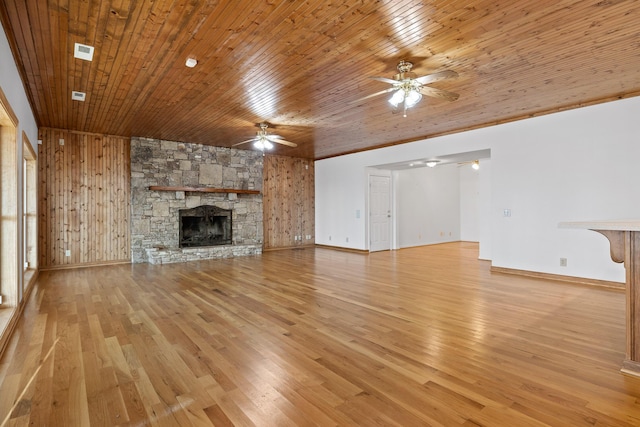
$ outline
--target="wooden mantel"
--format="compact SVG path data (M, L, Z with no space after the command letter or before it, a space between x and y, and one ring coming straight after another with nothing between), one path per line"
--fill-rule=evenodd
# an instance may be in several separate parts
M626 271L626 357L621 369L623 373L640 376L640 220L615 220L611 221L594 221L564 222L559 224L560 228L577 228L595 231L605 236L610 241L610 254L613 261L624 264Z
M238 189L215 188L209 187L195 187L173 186L149 186L149 190L154 191L176 191L193 192L216 193L225 193L248 194L260 194L260 190Z

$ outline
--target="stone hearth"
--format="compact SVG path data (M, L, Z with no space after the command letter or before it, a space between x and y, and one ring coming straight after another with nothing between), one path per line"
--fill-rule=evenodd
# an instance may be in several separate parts
M259 152L145 138L132 137L131 142L131 209L132 233L131 244L132 262L166 263L261 254L263 238L262 194L202 193L179 191L159 191L149 190L149 186L186 187L204 187L251 190L262 190L263 156ZM232 244L180 249L179 211L207 205L232 212Z

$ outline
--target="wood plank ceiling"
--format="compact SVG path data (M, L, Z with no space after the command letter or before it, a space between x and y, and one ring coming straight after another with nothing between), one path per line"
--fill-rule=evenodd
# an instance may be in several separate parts
M0 13L40 126L123 136L139 136L229 146L254 136L259 122L270 122L269 130L299 144L297 148L277 145L276 154L317 159L464 130L640 94L640 2L613 0L388 0L296 1L246 0L222 1L140 0L2 0ZM413 60L418 76L447 69L457 71L459 78L435 82L432 86L461 94L455 102L426 97L405 116L392 113L386 95L354 103L358 99L389 87L369 76L392 77L399 59ZM72 57L76 41L96 47L93 63ZM86 92L86 102L71 101L71 90ZM184 61L190 57L198 60L196 68L187 68Z

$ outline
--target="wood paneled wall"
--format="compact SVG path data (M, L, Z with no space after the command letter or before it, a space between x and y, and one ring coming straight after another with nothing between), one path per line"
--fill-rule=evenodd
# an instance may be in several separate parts
M130 138L82 133L43 127L40 131L41 144L38 157L39 181L39 268L47 269L130 261ZM263 196L264 216L264 250L310 245L315 243L314 165L312 160L270 155L265 157Z
M309 245L315 244L315 207L314 162L306 159L269 155L265 156L264 167L263 205L264 213L264 250Z
M73 132L60 129L40 128L41 143L38 157L39 181L39 267L43 269L82 265L101 264L130 260L130 138Z

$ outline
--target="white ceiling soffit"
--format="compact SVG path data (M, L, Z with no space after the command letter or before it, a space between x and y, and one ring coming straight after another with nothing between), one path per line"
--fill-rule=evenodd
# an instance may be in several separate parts
M445 155L435 156L431 156L420 158L411 159L406 161L372 166L374 168L386 170L401 170L419 167L426 167L426 162L429 160L438 160L437 166L440 166L448 164L456 164L466 162L471 162L475 160L489 159L491 156L491 149L484 149L486 150L481 150Z

